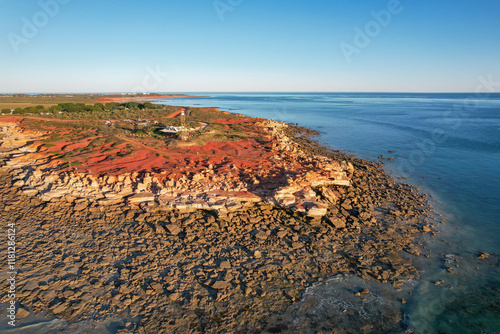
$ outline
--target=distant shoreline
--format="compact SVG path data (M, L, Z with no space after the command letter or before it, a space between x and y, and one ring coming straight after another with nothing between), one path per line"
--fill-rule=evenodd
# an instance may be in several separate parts
M122 97L114 97L104 98L94 101L96 103L104 103L115 102L120 103L136 101L145 101L157 99L166 99L189 98L199 98L204 96L195 96L180 94L176 94L172 95L166 94L168 95L152 95L144 96Z
M0 94L0 109L8 109L23 108L41 105L45 107L49 107L61 103L83 103L87 104L104 103L122 103L139 101L137 102L143 102L159 99L193 98L204 97L202 96L195 96L184 94L168 94L150 93L148 94L132 94L128 95L118 94L39 94L35 95L23 94Z

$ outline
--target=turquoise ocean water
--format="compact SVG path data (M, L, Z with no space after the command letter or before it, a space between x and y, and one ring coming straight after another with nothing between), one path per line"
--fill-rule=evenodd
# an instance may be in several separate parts
M425 333L500 333L500 270L497 256L500 250L500 94L477 94L372 93L197 93L201 98L159 100L155 102L173 105L200 107L218 107L222 110L297 124L322 131L318 138L321 143L335 149L339 149L366 159L375 160L381 155L395 159L385 162L385 169L401 180L418 186L432 196L433 204L447 224L439 224L440 234L427 240L426 250L430 256L419 261L422 277L415 285L413 294L402 311L410 332ZM457 272L451 275L444 269L451 261ZM478 251L492 254L485 260L477 260Z

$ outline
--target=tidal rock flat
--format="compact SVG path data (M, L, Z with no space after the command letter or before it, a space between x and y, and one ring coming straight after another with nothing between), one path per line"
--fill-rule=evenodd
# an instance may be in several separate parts
M309 139L307 130L289 126L270 129L275 141L270 142L270 153L280 159L301 159L316 166L300 175L289 168L280 187L267 186L257 199L241 205L228 204L232 194L226 194L223 206L193 206L188 196L184 206L169 205L162 201L162 188L171 185L162 181L136 182L131 192L119 198L109 195L124 189L116 186L120 176L87 179L87 184L71 183L67 171L55 178L41 191L33 185L45 178L49 168L31 168L36 161L26 163L33 140L22 139L23 146L4 140L4 167L0 172L1 219L4 224L15 223L17 232L18 297L20 326L41 315L46 319L63 319L67 333L86 325L90 332L105 322L110 333L209 333L232 332L246 333L279 332L344 332L341 317L332 317L332 313L317 314L312 322L308 316L308 287L330 283L333 276L346 275L383 283L395 290L409 280L418 279L419 274L411 260L422 252L415 237L433 229L425 220L429 210L426 199L415 187L395 182L379 165L326 149ZM403 329L401 310L392 303L382 318L359 317L359 328L380 332ZM340 304L330 311L355 317L360 307ZM352 298L371 300L376 291L352 288ZM252 195L262 182L257 178L245 183L247 191ZM7 302L7 281L2 279L0 302ZM64 192L68 183L85 196ZM202 182L211 179L192 176L183 182ZM58 189L63 192L46 197ZM208 197L204 203L213 204ZM337 166L324 169L318 166Z

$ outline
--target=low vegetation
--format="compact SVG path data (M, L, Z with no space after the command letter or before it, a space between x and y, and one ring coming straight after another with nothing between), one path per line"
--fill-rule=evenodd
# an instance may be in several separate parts
M243 116L220 111L214 108L186 108L186 126L189 130L187 143L181 143L179 133L166 133L161 130L169 126L181 126L180 116L168 117L179 111L180 107L135 102L115 103L117 102L88 104L77 102L63 102L47 107L39 105L14 110L12 114L23 118L21 124L23 128L39 131L46 134L42 140L44 150L65 163L66 167L77 166L90 159L104 159L101 161L111 161L118 158L132 157L138 148L149 149L154 152L161 152L157 156L167 156L169 150L188 145L203 145L209 142L237 142L242 140L267 141L266 137L260 128L256 127L253 120Z

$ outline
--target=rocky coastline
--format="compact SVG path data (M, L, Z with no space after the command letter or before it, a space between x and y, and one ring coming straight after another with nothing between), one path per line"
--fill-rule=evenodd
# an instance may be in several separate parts
M60 161L40 156L39 151L43 144L39 140L44 137L44 133L22 131L16 123L4 123L1 129L4 137L1 143L0 164L13 171L15 181L14 186L19 187L27 196L36 196L45 202L57 201L61 200L77 204L77 208L83 209L94 202L103 207L123 203L133 206L139 206L146 211L171 210L196 210L235 211L259 202L271 204L303 213L312 217L321 217L326 214L329 204L337 202L337 195L323 187L335 185L349 186L350 182L347 173L352 172L352 166L343 161L342 163L320 156L310 156L303 153L285 134L288 125L272 121L267 121L261 125L272 139L272 159L279 168L278 172L271 174L265 170L241 170L234 165L222 163L220 167L209 164L201 171L167 175L166 171L155 172L149 171L142 171L117 175L95 175L65 170L61 171ZM286 166L291 161L299 165L300 169Z
M413 186L397 182L384 172L381 165L324 148L309 137L314 133L306 129L269 121L263 121L272 139L273 156L282 168L282 175L270 175L255 169L252 180L232 166L219 170L213 166L193 175L177 177L147 171L128 175L100 176L59 170L57 161L39 159L36 141L43 134L22 132L14 125L3 125L0 180L2 221L15 223L18 229L19 283L19 319L27 323L40 319L58 319L63 333L83 328L94 330L105 323L110 333L216 333L343 332L340 324L322 318L312 323L294 321L298 311L308 307L304 302L306 289L338 275L350 275L390 285L405 303L403 284L420 276L411 260L423 252L415 237L433 231L426 218L430 210L425 196ZM377 333L404 329L401 310L394 306L379 319L359 318L360 327ZM373 292L361 289L351 293L361 301ZM355 312L344 307L333 311L355 317ZM293 162L306 167L302 170L286 169ZM7 301L3 279L1 302Z

